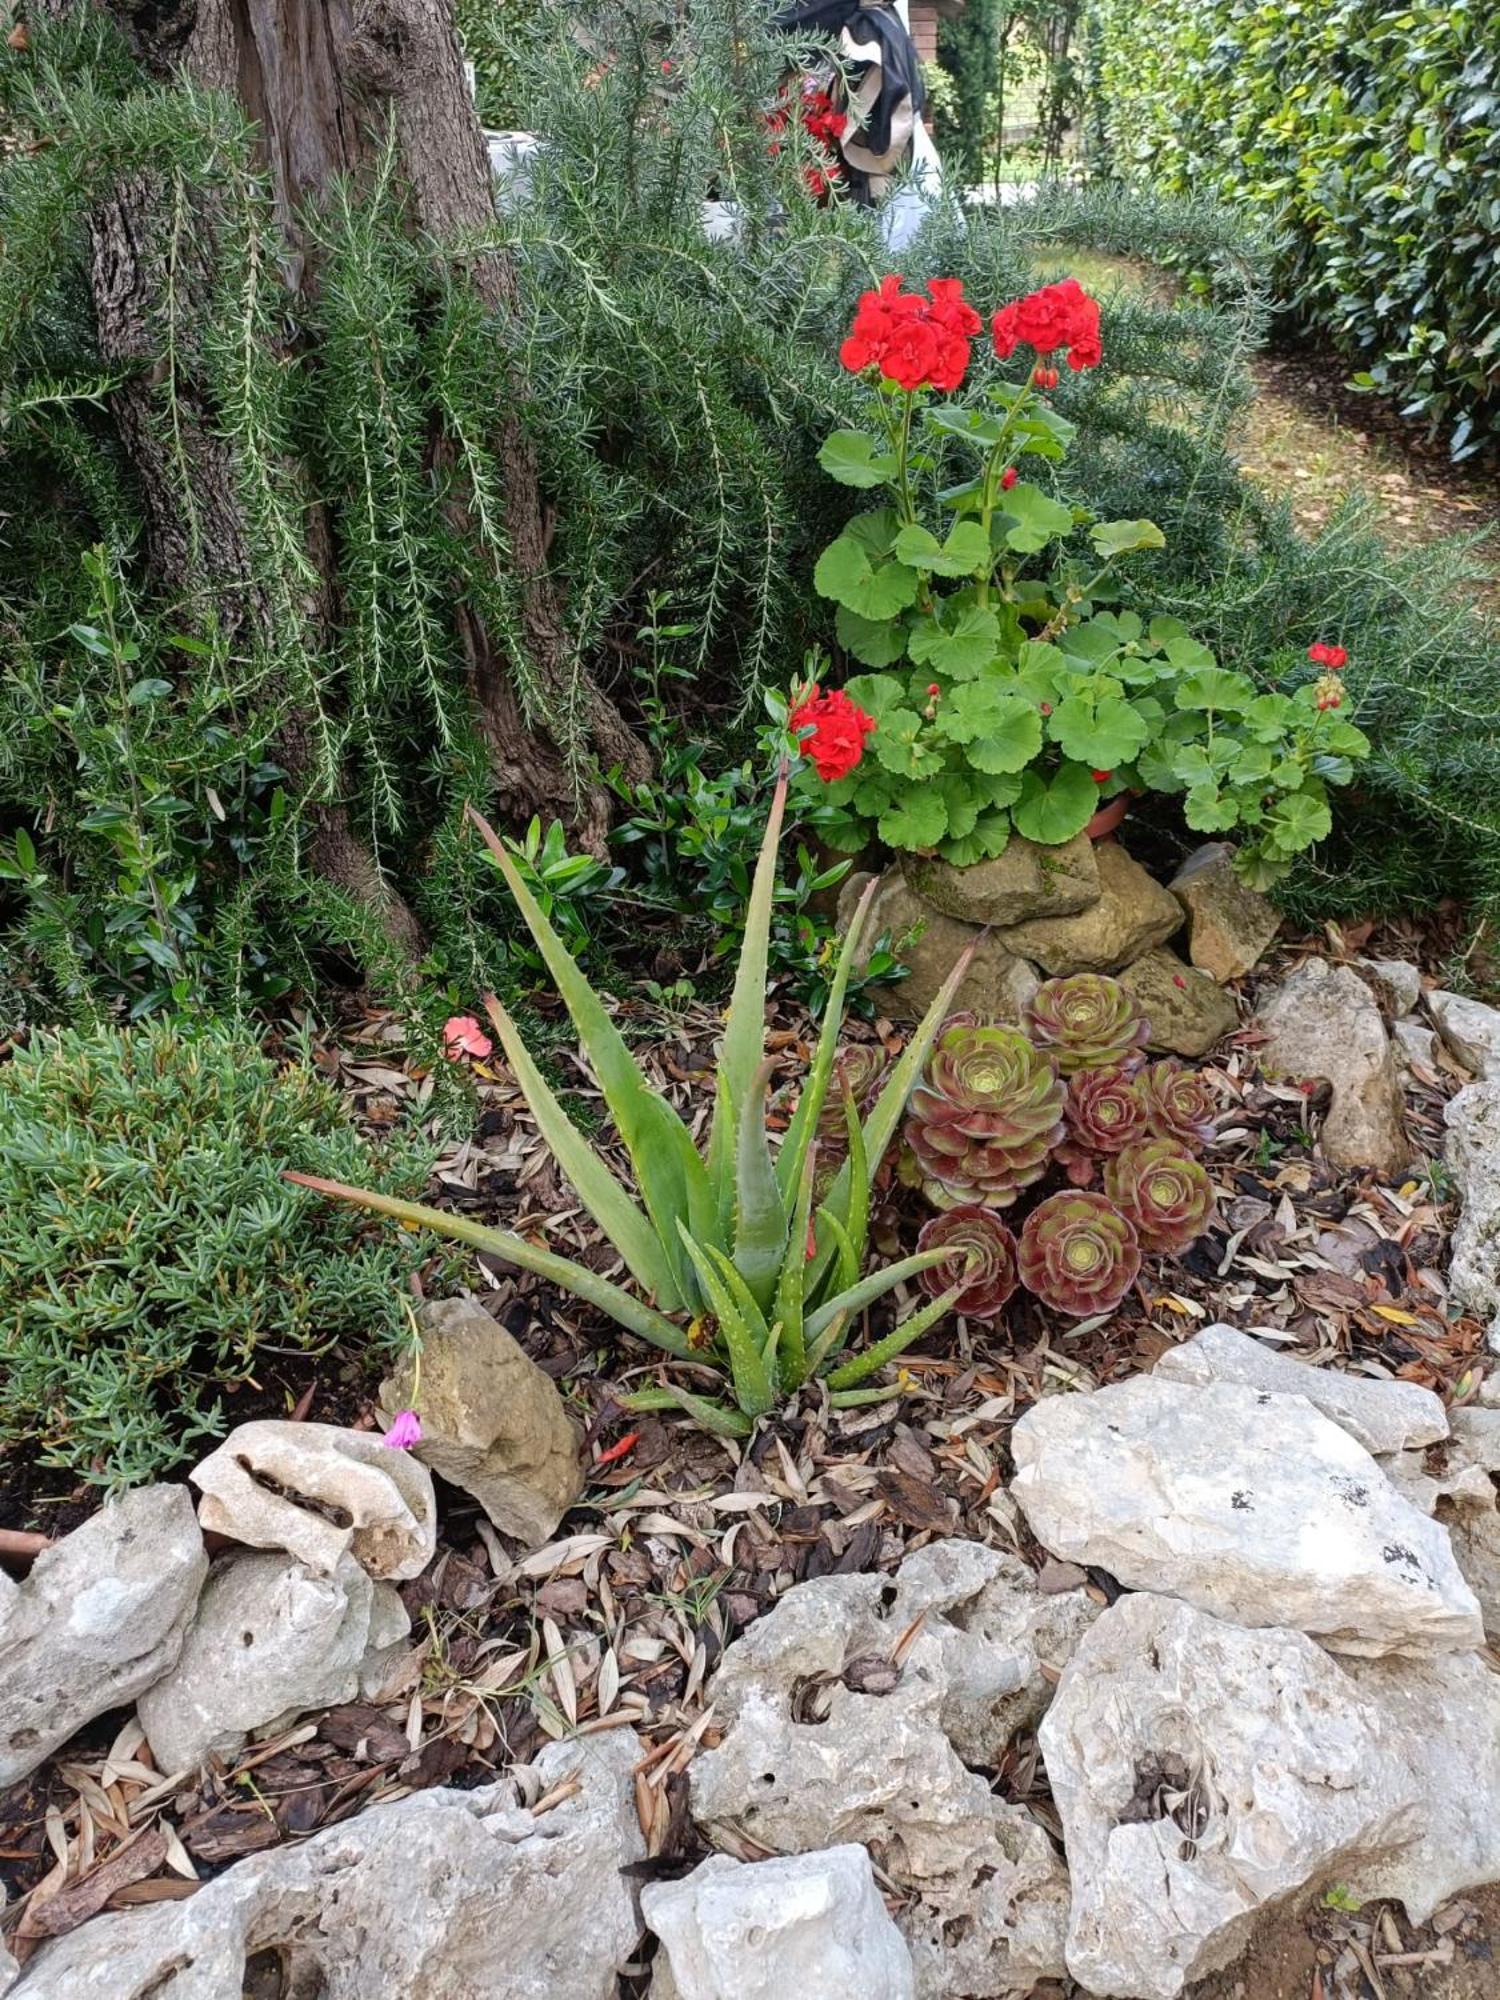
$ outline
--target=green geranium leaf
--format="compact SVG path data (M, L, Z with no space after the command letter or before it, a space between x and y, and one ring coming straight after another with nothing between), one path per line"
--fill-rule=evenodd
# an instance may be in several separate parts
M1090 530L1090 538L1097 553L1104 559L1148 548L1160 548L1166 546L1164 533L1155 523L1145 519L1099 522Z
M934 787L928 786L906 793L879 817L878 826L879 835L892 847L909 850L935 846L943 836L947 825L946 811L941 793Z
M1004 851L1009 842L1011 831L1010 815L1004 811L993 810L982 813L970 833L943 841L938 849L941 857L953 866L964 867L984 859L994 858Z
M929 665L954 679L965 679L981 671L996 655L1000 639L1000 623L994 611L971 605L951 614L923 618L912 627L908 643L909 656L916 664Z
M817 830L819 839L840 852L857 853L869 843L869 827L864 819L840 812L818 821Z
M1252 784L1264 781L1269 776L1275 761L1271 750L1262 744L1252 743L1241 749L1230 769L1230 776L1236 784Z
M973 768L988 775L1003 776L1019 773L1036 758L1042 748L1042 719L1037 709L1018 697L1004 698L982 732L967 743L966 756Z
M1177 747L1165 740L1147 744L1138 755L1135 768L1141 783L1149 790L1170 793L1186 789L1185 782L1177 773L1176 764Z
M970 770L971 786L985 808L1009 807L1020 795L1023 780L1021 772L993 773Z
M1048 733L1068 757L1094 768L1113 770L1118 765L1131 761L1147 742L1150 734L1146 721L1123 699L1106 699L1097 703L1085 695L1071 695L1057 705L1047 724Z
M956 403L934 405L923 412L923 420L926 426L940 435L962 439L988 450L1000 441L1003 426L1000 419L980 410Z
M904 681L894 676L883 674L867 674L854 677L847 681L843 690L858 707L879 720L890 710L902 703L905 693Z
M990 552L983 529L973 520L957 521L942 544L927 528L910 523L900 530L894 545L897 560L911 568L949 577L971 575L989 566Z
M1176 697L1179 707L1233 714L1242 713L1255 698L1253 685L1246 677L1215 666L1206 666L1187 673L1177 686Z
M892 708L880 719L869 744L882 767L900 777L911 779L931 777L942 768L943 757L918 714L903 708Z
M861 765L861 774L853 802L856 811L867 819L876 818L888 807L899 789L899 780L879 768L871 757L866 756Z
M1190 789L1184 803L1184 817L1188 826L1194 830L1209 832L1227 830L1238 822L1238 810L1233 799L1221 794L1213 785L1200 785Z
M819 463L836 481L851 487L865 489L877 487L896 477L900 463L894 453L882 449L877 441L863 432L839 429L830 435L819 451Z
M1035 705L1054 699L1057 691L1057 674L1066 664L1064 656L1057 647L1049 643L1027 639L1018 648L1014 675L1005 683L1007 691L1021 694Z
M971 833L979 817L983 800L965 772L946 772L934 781L943 801L946 815L949 838L964 837Z
M1319 747L1333 753L1355 758L1365 758L1370 752L1370 741L1364 732L1351 722L1339 719L1330 712L1325 712L1324 718L1316 728L1315 740Z
M1327 836L1331 829L1332 813L1328 801L1318 792L1305 788L1278 801L1267 815L1266 829L1279 855L1288 856L1298 853Z
M1286 696L1272 693L1260 695L1248 702L1242 711L1244 728L1260 742L1269 744L1277 741L1292 725L1298 715L1295 706Z
M878 668L888 665L901 657L906 645L907 636L904 624L898 620L877 620L862 616L841 603L836 612L835 629L839 644L851 655L865 665Z
M872 560L890 554L900 523L894 507L889 506L863 511L846 523L843 532L844 537L853 540L868 553Z
M1011 813L1015 826L1025 837L1044 844L1059 845L1076 836L1098 809L1098 789L1086 767L1065 761L1050 779L1034 769L1024 774L1021 793Z
M1071 509L1053 500L1032 483L1019 480L1003 498L1003 514L1000 518L1005 545L1019 553L1034 553L1046 547L1049 542L1067 535L1073 528L1073 515Z
M834 600L866 620L878 621L890 618L914 602L918 591L918 577L898 561L882 560L873 566L866 550L847 533L831 543L819 558L813 578L819 593Z

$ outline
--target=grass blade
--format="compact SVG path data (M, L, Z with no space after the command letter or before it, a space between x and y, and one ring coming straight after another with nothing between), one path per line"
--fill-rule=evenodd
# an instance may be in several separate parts
M721 1436L739 1438L750 1436L754 1428L754 1420L732 1407L700 1396L674 1385L663 1385L654 1389L623 1394L617 1400L627 1410L644 1412L672 1408L681 1410L706 1429Z

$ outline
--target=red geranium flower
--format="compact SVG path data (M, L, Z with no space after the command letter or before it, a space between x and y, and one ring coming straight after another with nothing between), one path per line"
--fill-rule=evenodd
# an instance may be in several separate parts
M1069 367L1076 372L1099 365L1102 355L1099 333L1099 306L1071 277L1003 306L993 317L992 327L995 350L1000 359L1009 359L1019 345L1028 345L1041 357L1066 349Z
M808 687L789 715L789 728L796 734L810 728L812 733L801 742L802 753L810 758L820 778L828 784L847 776L861 762L865 738L876 728L875 718L861 709L845 692L837 690L824 694L815 682Z
M1307 656L1310 661L1332 671L1339 671L1347 664L1348 654L1343 647L1318 641L1307 649Z
M1005 469L1000 481L1001 491L1011 491L1017 482L1018 473L1014 465Z
M862 294L850 333L840 348L841 363L852 373L878 366L883 376L909 391L926 386L949 392L959 387L969 362L971 338L983 325L977 313L963 300L961 280L945 279L930 281L930 298L919 292L901 292L902 277L894 273L883 278L878 290Z

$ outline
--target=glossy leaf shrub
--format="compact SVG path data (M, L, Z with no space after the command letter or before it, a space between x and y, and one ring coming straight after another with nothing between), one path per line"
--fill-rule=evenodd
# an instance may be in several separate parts
M1002 1026L948 1025L938 1037L923 1081L912 1094L904 1135L921 1172L923 1192L936 1208L950 1209L975 1203L995 1209L1010 1206L1022 1190L1041 1178L1064 1134L1064 1090L1053 1063L1017 1029Z
M1154 1253L1176 1253L1186 1248L1205 1229L1214 1209L1213 1189L1204 1168L1171 1139L1152 1139L1132 1147L1104 1162L1104 1183L1107 1196L1132 1223L1144 1249Z
M1042 982L1026 1007L1025 1027L1033 1042L1049 1054L1066 1077L1082 1070L1118 1067L1132 1070L1143 1061L1150 1026L1132 997L1118 981L1104 974L1081 973Z
M1073 1317L1084 1318L1112 1311L1120 1303L1141 1269L1141 1247L1134 1227L1109 1198L1096 1192L1060 1192L1044 1199L1025 1220L1019 1240L1018 1259L1022 1282L1046 1306Z
M1114 172L1171 193L1213 193L1262 220L1278 246L1282 294L1364 368L1359 380L1395 395L1402 410L1445 430L1455 458L1470 455L1500 432L1500 41L1492 0L1329 0L1319 7L1283 0L1092 0L1098 110Z
M963 1282L951 1309L972 1318L996 1318L1019 1284L1016 1238L993 1211L977 1204L969 1204L937 1214L924 1225L918 1237L919 1252L941 1248L949 1253L949 1260L923 1271L919 1282L934 1297L951 1283Z

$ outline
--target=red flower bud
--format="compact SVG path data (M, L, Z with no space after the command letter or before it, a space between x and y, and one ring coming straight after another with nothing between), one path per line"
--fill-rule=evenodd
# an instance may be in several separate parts
M1049 716L1053 711L1052 704L1043 701L1040 705L1040 713L1044 716Z
M927 692L929 696L936 697L940 695L940 685L936 683L928 684Z
M1104 784L1114 775L1108 770L1092 769L1091 776L1095 784Z
M1001 477L1000 486L1002 491L1009 491L1017 484L1018 474L1014 465L1006 468Z

